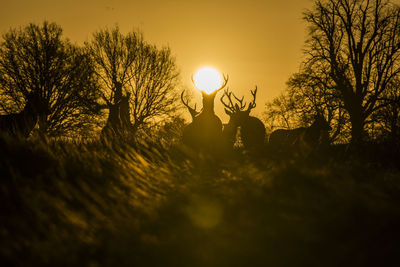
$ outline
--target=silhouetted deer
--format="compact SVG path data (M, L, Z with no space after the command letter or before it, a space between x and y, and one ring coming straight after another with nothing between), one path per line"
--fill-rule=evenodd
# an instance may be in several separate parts
M38 121L38 117L48 111L47 107L41 99L40 95L36 93L29 93L26 98L27 100L24 109L19 113L10 114L6 115L0 115L0 131L11 136L16 137L20 137L27 138L36 125Z
M288 149L295 150L295 152L302 154L306 154L316 150L322 145L327 145L329 137L329 131L332 129L329 124L322 115L317 115L312 125L308 127L303 127L290 130L280 129L273 131L269 137L269 147L275 151L287 151Z
M122 125L120 117L120 101L115 103L111 103L107 98L103 97L104 101L106 102L106 106L109 111L109 114L106 123L101 132L101 139L105 138L107 139L120 136L121 134Z
M121 96L120 107L119 114L121 121L121 125L122 129L125 134L126 135L130 135L134 134L136 130L132 124L131 119L129 102L131 95L129 91L125 96Z
M249 103L246 110L246 103L243 103L244 97L240 99L226 89L220 100L225 107L225 113L231 117L228 123L224 128L223 133L224 138L228 140L230 146L232 147L236 140L237 132L240 126L240 134L243 145L246 150L250 150L252 151L260 149L263 147L265 140L266 130L264 125L261 120L255 117L249 115L251 110L256 107L256 100L257 86L254 91L251 91L253 98L252 102ZM228 98L228 103L224 101L224 97ZM237 103L232 100L232 95Z
M192 122L184 128L183 133L182 140L184 144L198 151L218 152L221 148L222 132L222 123L218 116L217 117L214 111L214 102L216 94L225 87L229 78L224 76L224 81L220 88L209 94L207 94L201 90L203 107L201 112L199 112L194 108L190 107L188 103L184 101L183 97L184 91L182 92L181 97L182 102L188 109L192 117Z
M125 96L122 91L123 84L116 81L114 90L113 103L103 95L102 96L103 100L107 103L102 107L109 110L109 114L105 125L102 130L101 135L102 139L106 138L109 139L116 138L129 139L135 133L134 128L130 120L130 116L129 101L132 94L128 92Z

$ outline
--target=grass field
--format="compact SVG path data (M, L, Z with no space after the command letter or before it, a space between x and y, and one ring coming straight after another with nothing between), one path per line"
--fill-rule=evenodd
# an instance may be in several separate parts
M400 176L399 151L392 147L370 146L358 151L346 152L345 148L335 146L327 154L310 157L275 157L268 152L255 156L236 152L228 158L209 158L188 154L184 148L177 145L167 147L148 141L133 145L57 140L13 140L2 136L0 140L1 209L0 250L2 266L400 266Z

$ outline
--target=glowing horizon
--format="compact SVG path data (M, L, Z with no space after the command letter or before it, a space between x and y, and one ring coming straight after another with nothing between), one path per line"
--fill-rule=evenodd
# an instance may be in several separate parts
M313 6L313 1L308 0L268 1L232 1L228 2L207 0L201 1L163 1L159 0L149 1L76 1L61 0L57 1L43 0L35 1L22 0L18 1L8 1L0 18L0 33L6 33L11 28L23 27L30 23L41 23L45 20L56 23L63 28L63 36L69 38L74 43L81 45L90 40L93 33L98 30L119 25L121 32L125 34L136 28L144 33L145 40L154 45L170 47L181 73L182 86L191 86L191 77L197 69L203 66L217 66L221 72L230 75L229 84L238 95L248 95L248 89L257 84L260 89L257 97L258 101L257 106L253 112L261 114L264 110L264 103L278 96L286 87L286 83L291 74L298 72L306 30L306 25L302 19L302 11ZM222 106L216 105L215 112L225 119L229 119ZM196 101L201 101L199 95L195 94Z

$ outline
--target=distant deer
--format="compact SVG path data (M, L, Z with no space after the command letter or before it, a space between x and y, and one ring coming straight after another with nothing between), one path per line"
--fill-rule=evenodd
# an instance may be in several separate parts
M125 135L130 135L134 133L136 129L135 130L134 125L132 125L130 113L129 101L131 96L131 92L128 92L125 96L121 96L120 107L119 114L121 121L121 125Z
M115 103L111 103L107 98L103 97L104 101L106 102L106 106L109 111L109 114L106 123L101 132L101 138L105 138L107 139L115 137L120 136L121 132L121 125L122 125L120 117L120 101Z
M318 149L320 145L325 145L328 141L329 132L332 128L322 115L318 114L315 118L315 120L311 126L307 127L303 127L290 130L279 129L272 132L269 138L269 145L272 149L277 150L281 150L294 149L298 152L303 154Z
M27 100L24 108L21 112L17 113L4 115L0 115L0 132L7 134L14 137L20 137L27 138L36 125L38 121L39 116L47 111L47 107L41 99L39 94L30 92L26 97Z
M266 131L265 127L261 120L255 117L249 115L251 110L256 107L256 102L257 86L254 91L251 91L253 98L252 102L249 103L246 110L246 103L243 103L244 97L240 99L231 92L225 89L224 93L220 99L221 103L225 106L225 111L227 115L229 115L230 119L227 125L225 125L223 132L224 138L227 139L232 147L236 140L236 136L239 126L240 128L240 134L243 145L246 150L253 151L260 149L263 147L265 141ZM229 102L228 103L224 101L225 96ZM232 95L236 99L232 101ZM235 105L234 101L236 101Z
M184 128L183 133L182 140L184 144L198 151L217 151L221 148L222 132L222 123L218 116L217 117L214 111L214 102L216 94L225 87L229 78L224 76L224 81L220 88L209 94L207 94L201 90L203 107L201 112L197 111L195 106L194 108L190 107L188 101L185 102L183 98L184 91L182 92L181 97L182 102L188 109L192 117L192 122Z
M126 93L126 95L123 95L123 84L119 82L115 82L114 95L112 98L115 102L113 104L108 98L103 95L101 96L106 103L107 104L102 106L110 111L106 123L101 132L101 138L129 138L134 132L134 128L131 122L130 117L129 101L132 93Z

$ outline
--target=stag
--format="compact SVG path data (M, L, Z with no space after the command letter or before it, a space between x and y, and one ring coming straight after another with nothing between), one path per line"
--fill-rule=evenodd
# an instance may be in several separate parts
M16 137L28 138L30 134L36 125L38 121L39 116L47 112L47 105L44 104L39 94L31 92L26 97L26 103L24 108L21 112L17 113L10 114L4 115L0 115L0 131L11 136Z
M299 153L303 154L314 151L318 149L323 145L329 144L328 143L329 132L332 128L322 115L318 114L315 119L311 126L298 128L289 130L282 129L274 130L269 137L269 146L275 151L284 151L288 149L296 150Z
M103 139L107 139L122 135L121 134L121 131L122 125L120 117L120 101L119 101L115 103L111 103L107 98L103 97L103 98L106 103L106 107L109 111L109 114L106 123L101 132L101 138Z
M192 117L192 123L186 126L183 132L182 140L184 144L192 148L197 151L201 151L214 152L218 151L221 146L222 134L222 123L218 116L217 117L214 111L214 102L216 94L225 87L228 81L228 76L224 77L224 81L220 88L209 94L202 91L202 100L203 106L201 112L196 110L196 105L193 109L189 104L187 100L185 103L183 96L185 91L182 92L181 97L182 102L188 109Z
M110 100L103 94L102 97L106 104L101 107L109 110L109 114L106 123L101 132L101 138L112 139L116 137L124 139L130 137L134 134L135 130L131 122L130 117L129 102L131 95L129 92L124 95L122 90L123 86L121 82L116 82L114 90L113 89L114 94L112 98L114 103Z
M240 135L243 145L246 150L253 151L257 150L263 147L265 139L266 132L264 124L257 118L250 115L250 111L256 107L256 102L257 86L253 92L251 89L251 93L254 99L248 105L246 110L246 103L243 104L244 96L240 99L233 94L233 92L229 92L229 90L225 90L224 93L220 99L221 103L225 106L225 112L230 118L228 124L224 126L223 135L228 142L230 147L235 143L238 129L240 129ZM233 95L235 100L231 100ZM228 102L223 99L226 97Z
M132 124L131 120L129 102L131 95L129 91L125 96L121 96L120 107L119 113L120 117L121 123L122 128L125 133L125 135L130 135L135 133L136 129L136 127Z

